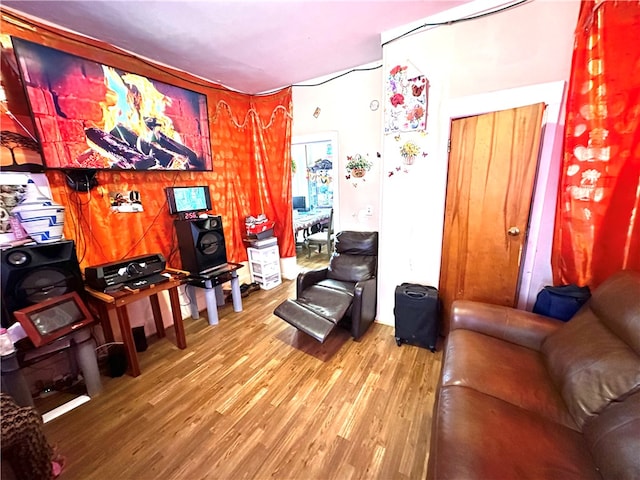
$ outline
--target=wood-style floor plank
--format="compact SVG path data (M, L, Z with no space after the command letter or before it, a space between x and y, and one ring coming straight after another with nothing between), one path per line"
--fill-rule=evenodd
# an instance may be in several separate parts
M147 351L139 353L141 376L103 377L104 391L87 403L45 425L45 434L67 459L62 480L145 479L422 479L426 474L431 417L435 388L441 366L441 353L406 345L396 346L393 328L375 323L360 341L355 343L344 329L334 333L322 345L271 314L280 301L295 296L295 281L286 281L274 290L253 292L243 300L243 312L235 313L230 303L220 308L220 323L209 327L204 311L199 320L185 319L187 350L179 350L171 341L150 339ZM303 256L300 263L307 269L315 266L314 254L310 261ZM172 329L166 331L173 341Z

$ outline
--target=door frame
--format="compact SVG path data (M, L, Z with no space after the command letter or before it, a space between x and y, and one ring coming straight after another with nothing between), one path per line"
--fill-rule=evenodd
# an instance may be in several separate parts
M332 174L334 181L333 199L334 217L334 231L339 231L339 216L338 212L339 208L339 196L340 198L338 175L337 177L339 156L338 131L326 131L311 134L297 135L292 136L291 142L291 146L299 144L312 143L324 141L330 141L334 149L334 158ZM296 254L293 257L281 258L281 273L283 278L291 280L296 279L300 270L297 264Z
M564 131L564 108L563 101L566 84L565 80L457 98L449 101L445 108L447 123L443 130L446 139L443 143L445 151L441 153L445 158L449 158L448 145L451 129L451 121L458 118L472 116L544 102L547 106L545 111L540 150L526 239L520 269L517 308L530 309L539 290L546 285L552 284L551 255L556 204Z

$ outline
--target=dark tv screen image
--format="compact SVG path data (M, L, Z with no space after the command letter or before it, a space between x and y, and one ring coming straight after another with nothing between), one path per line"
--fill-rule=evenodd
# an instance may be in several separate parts
M167 187L165 190L169 207L169 213L175 214L211 210L211 204L209 186L189 186L187 187Z
M294 210L303 211L307 210L306 209L306 197L304 196L296 196L292 197L292 206Z
M175 170L211 171L212 165L206 95L83 58L22 39L12 38L13 46L39 139L46 167L61 169Z

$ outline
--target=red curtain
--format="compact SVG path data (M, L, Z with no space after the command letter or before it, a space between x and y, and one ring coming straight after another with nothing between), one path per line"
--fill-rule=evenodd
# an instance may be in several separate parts
M230 91L221 86L192 77L188 74L140 60L107 44L68 33L21 18L22 23L32 24L35 28L23 28L7 22L2 18L2 32L24 38L199 92L207 96L210 135L213 155L213 172L157 172L98 171L97 176L99 186L89 192L78 193L67 186L64 172L53 170L46 171L54 199L66 207L64 237L75 240L81 267L109 262L149 253L163 253L170 267L181 267L172 217L168 213L164 187L174 185L209 185L214 214L222 215L228 261L239 262L247 259L244 239L246 216L263 213L276 222L274 232L278 239L281 256L296 256L293 236L291 198L291 145L292 100L291 87L269 95L253 96ZM110 210L109 192L140 191L144 211L139 213L118 213Z
M636 2L583 0L576 31L567 107L563 167L560 181L552 261L555 284L575 283L595 287L613 273L622 268L640 270L640 40L640 4Z

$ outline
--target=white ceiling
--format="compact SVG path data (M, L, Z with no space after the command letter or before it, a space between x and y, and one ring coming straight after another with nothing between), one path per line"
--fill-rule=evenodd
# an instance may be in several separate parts
M46 1L16 0L2 0L3 6L85 35L99 39L139 55L166 64L245 93L261 93L375 62L382 59L381 33L463 4L469 0L438 0L404 1L400 0L360 1L295 0L281 1L226 1L206 0L194 1L50 0Z

